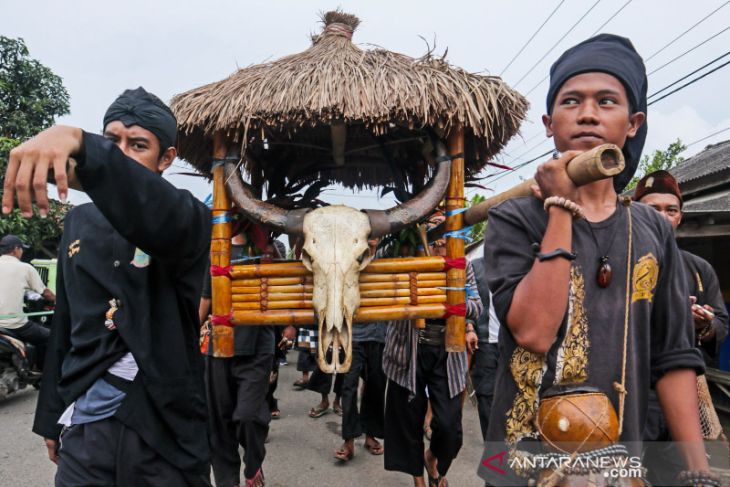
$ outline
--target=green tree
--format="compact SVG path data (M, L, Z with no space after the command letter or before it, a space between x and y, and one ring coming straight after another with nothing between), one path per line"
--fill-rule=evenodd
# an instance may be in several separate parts
M62 83L62 79L41 63L30 57L28 49L22 38L14 39L0 36L0 196L8 161L8 155L11 149L41 131L53 125L57 117L69 113L69 95ZM70 207L52 199L47 219L41 219L35 208L33 218L23 219L17 209L7 216L0 217L0 235L11 233L21 236L38 253L55 256L55 247L61 233L63 218Z
M477 241L483 238L486 227L487 221L483 221L472 225L470 232L470 236L473 241ZM486 197L479 194L475 194L468 203L468 206L471 207L476 205L480 203L486 199Z
M635 176L634 176L625 189L630 190L635 188L641 178L645 175L660 170L668 170L685 160L680 154L685 151L687 147L682 142L678 139L672 143L664 150L656 150L651 157L646 154L641 160Z

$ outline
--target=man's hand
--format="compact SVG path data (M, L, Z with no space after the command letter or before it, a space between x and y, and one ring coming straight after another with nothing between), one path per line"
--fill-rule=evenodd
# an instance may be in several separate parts
M58 442L59 441L45 438L45 443L48 453L48 457L53 463L58 464Z
M535 176L539 188L532 188L538 198L545 199L552 196L560 196L575 202L577 195L577 187L569 177L566 169L568 162L581 153L580 151L566 151L557 159L551 159L538 166Z
M27 218L32 217L32 201L36 201L42 218L47 215L49 206L47 192L48 170L53 169L60 199L65 202L68 191L68 184L66 165L69 158L80 151L82 142L82 130L77 128L57 125L42 132L14 149L10 153L5 178L2 205L2 214L10 213L14 205L14 197L17 193L18 205L23 216Z
M478 347L478 338L476 333L472 330L466 332L466 346L469 354L473 354Z
M282 333L282 339L277 346L282 350L287 350L293 345L293 341L296 336L296 328L290 325L286 327Z
M294 340L296 337L296 329L295 327L290 325L285 328L282 334L284 338L288 339L289 340Z
M700 306L695 304L696 305L692 305L692 313L695 324L695 328L699 330L705 327L712 322L715 316L714 314L714 310L711 306L707 305Z

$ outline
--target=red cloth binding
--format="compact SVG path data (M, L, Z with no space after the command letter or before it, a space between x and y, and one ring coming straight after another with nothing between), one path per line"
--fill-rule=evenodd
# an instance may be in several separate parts
M444 257L445 263L445 270L452 269L466 269L466 261L465 257L451 258Z
M453 305L444 304L445 309L444 318L447 318L451 316L466 316L466 303L461 303Z
M232 322L233 318L233 314L232 312L227 315L215 315L211 316L211 324L215 326L234 326Z
M220 276L231 277L232 266L223 266L211 265L210 270L211 276L216 277Z

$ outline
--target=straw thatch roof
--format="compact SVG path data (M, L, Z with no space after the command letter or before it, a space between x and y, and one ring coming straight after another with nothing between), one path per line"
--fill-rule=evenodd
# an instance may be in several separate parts
M467 177L483 168L488 160L499 151L518 130L528 107L526 99L506 85L500 78L469 73L429 54L418 59L379 48L364 50L352 43L351 36L360 21L356 17L338 11L325 14L323 33L312 38L312 46L303 52L271 62L240 69L227 78L175 96L171 105L179 124L179 155L205 174L209 171L212 151L212 135L221 130L231 142L245 149L244 166L254 182L273 181L329 181L357 188L390 185L405 189L419 189L431 172L423 158L424 142L431 130L443 135L457 122L465 127Z

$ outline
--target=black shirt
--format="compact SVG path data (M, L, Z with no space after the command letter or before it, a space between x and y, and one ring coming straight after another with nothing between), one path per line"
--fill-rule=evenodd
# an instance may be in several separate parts
M513 454L520 441L539 437L532 421L539 405L540 394L553 385L575 383L597 387L607 395L618 413L618 395L612 384L621 380L626 295L628 236L628 211L621 203L612 215L604 221L592 223L595 240L586 220L574 220L572 227L572 251L578 254L571 267L568 308L554 343L546 355L536 354L517 346L508 328L506 319L516 287L533 266L536 259L530 244L542 241L547 225L547 215L540 200L530 197L506 201L491 210L485 236L485 267L497 315L503 326L499 338L500 358L496 377L495 394L487 438L488 442L501 442L501 449ZM702 358L692 344L690 307L686 304L688 294L680 255L669 223L653 209L633 202L632 207L632 256L626 376L626 390L623 431L621 441L640 441L647 408L647 396L652 384L666 372L678 368L692 368L702 374L704 368ZM613 282L605 289L598 286L596 276L600 256L608 254L613 271ZM510 475L500 476L483 467L480 471L494 485L510 485L520 482ZM486 458L500 452L485 451Z
M713 268L707 261L696 255L684 250L680 250L688 283L689 295L697 297L697 305L708 305L713 308L715 316L711 324L715 331L715 337L711 340L702 343L700 348L708 366L717 367L719 363L719 347L728 335L728 313L724 303L717 276Z
M164 179L123 154L113 143L100 136L83 133L83 155L77 157L77 175L85 191L94 203L78 206L68 213L60 246L57 281L57 300L33 431L46 438L58 439L61 428L57 421L65 409L83 393L116 361L130 351L138 364L139 371L115 417L134 430L165 459L179 468L194 473L205 473L209 456L203 376L203 363L198 346L198 307L203 277L207 269L211 224L209 210L187 191L178 189ZM105 327L105 313L112 298L121 303L113 318L115 329Z
M273 354L275 350L275 336L273 326L253 325L239 325L234 327L234 356L248 356L261 353L269 353ZM231 244L231 260L234 260L246 257L245 251L246 247L242 245ZM201 297L210 299L212 296L211 287L211 277L209 272L205 278ZM213 356L212 346L207 346L206 355Z

